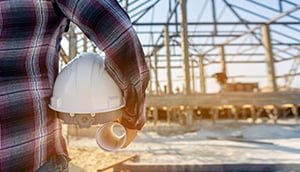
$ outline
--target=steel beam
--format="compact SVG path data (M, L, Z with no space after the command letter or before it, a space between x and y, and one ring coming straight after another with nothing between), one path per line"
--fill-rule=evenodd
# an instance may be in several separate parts
M294 104L299 105L300 99L300 93L296 92L222 92L224 93L208 94L196 94L196 93L188 95L181 94L165 95L147 95L146 100L146 105L149 107L173 107L186 106L193 107L200 106L207 107L216 106L231 105L238 106L249 105L260 106L271 105L280 106L286 104Z

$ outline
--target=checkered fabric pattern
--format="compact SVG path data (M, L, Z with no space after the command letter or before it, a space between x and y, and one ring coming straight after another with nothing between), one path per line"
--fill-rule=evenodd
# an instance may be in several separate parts
M144 110L145 100L145 91L149 78L149 71L145 61L141 45L128 16L115 0L2 0L0 4L0 168L0 172L11 171L35 171L48 160L51 155L67 155L66 147L61 132L61 123L48 107L55 79L58 73L58 68L60 41L70 21L78 25L87 36L102 50L106 53L106 69L123 91L126 102L122 122L127 128L141 129L146 119Z

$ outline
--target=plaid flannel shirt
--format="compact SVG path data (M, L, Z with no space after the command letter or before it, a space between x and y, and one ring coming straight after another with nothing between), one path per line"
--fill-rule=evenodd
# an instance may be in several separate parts
M123 91L126 103L122 120L123 125L130 128L141 129L146 119L144 110L145 100L145 91L149 78L149 72L145 62L144 55L138 38L127 15L115 0L2 0L0 4L0 126L0 171L34 171L46 162L51 155L63 154L67 156L66 146L61 133L61 126L60 122L51 110L47 106L52 93L53 85L58 72L58 62L59 42L70 20L78 25L87 36L102 50L106 53L106 69Z

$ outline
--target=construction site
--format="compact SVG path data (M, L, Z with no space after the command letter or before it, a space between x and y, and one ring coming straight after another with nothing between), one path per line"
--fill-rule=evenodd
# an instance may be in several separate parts
M300 105L300 1L295 0L154 0L117 0L128 14L141 41L151 75L146 94L146 112L148 120L136 138L128 147L117 152L106 152L100 149L95 142L95 133L98 126L93 126L89 128L79 128L73 125L64 125L64 130L71 158L70 171L79 172L115 171L134 172L138 171L149 172L225 171L300 171L300 127L299 123ZM83 52L94 52L104 55L102 51L92 42L85 35L76 25L71 24L69 31L63 36L61 53L61 69L74 57Z

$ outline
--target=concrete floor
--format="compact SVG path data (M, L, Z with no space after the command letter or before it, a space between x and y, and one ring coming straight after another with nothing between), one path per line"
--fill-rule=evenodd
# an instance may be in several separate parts
M196 124L197 128L193 128L190 132L183 132L182 126L175 124L169 124L163 123L156 125L148 123L133 142L125 149L120 152L126 154L137 154L139 158L134 161L128 161L121 167L115 167L117 172L120 168L132 171L143 171L141 172L153 171L157 172L164 171L169 172L174 171L178 172L183 171L294 171L300 171L300 125L296 123L292 118L285 120L280 120L278 124L274 125L267 120L260 120L255 125L246 120L237 122L229 120L218 121L216 125L212 125L210 121L200 121ZM80 140L72 140L69 144L74 146L83 144ZM212 139L212 138L232 138L236 140Z

